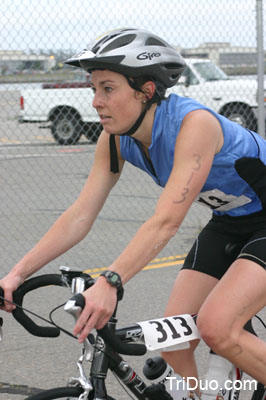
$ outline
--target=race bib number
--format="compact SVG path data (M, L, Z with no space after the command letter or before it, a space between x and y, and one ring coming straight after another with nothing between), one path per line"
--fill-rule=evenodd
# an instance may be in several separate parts
M251 202L251 199L244 195L238 197L234 195L229 195L217 189L212 190L203 192L199 194L195 201L213 210L222 211L228 211L235 208L239 207Z
M184 315L180 315L157 319L147 321L139 322L137 323L141 326L144 336L144 338L147 349L151 351L156 350L161 350L170 351L178 349L190 348L189 342L194 339L199 339L200 337L199 332L192 316L188 314Z

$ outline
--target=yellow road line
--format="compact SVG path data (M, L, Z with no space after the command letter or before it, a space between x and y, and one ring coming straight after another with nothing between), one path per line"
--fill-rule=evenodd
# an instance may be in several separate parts
M183 264L186 254L182 254L184 255L180 255L165 257L153 259L150 264L143 268L143 270L148 270L161 268L178 265ZM88 273L93 277L98 277L101 272L102 271L106 270L106 267L99 267L101 268L88 269L83 272Z
M3 137L5 138L1 138L0 141L2 143L18 144L19 144L22 142L17 140L13 140Z
M173 262L162 263L153 265L147 265L147 266L142 269L144 270L148 270L153 269L166 267L171 266L182 264L184 263L184 259L180 259L182 260L171 261Z

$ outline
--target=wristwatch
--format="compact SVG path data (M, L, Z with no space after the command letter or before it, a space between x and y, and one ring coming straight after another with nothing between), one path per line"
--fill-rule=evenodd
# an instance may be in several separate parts
M106 270L101 273L100 276L104 276L109 284L112 286L117 288L117 299L118 301L122 299L123 298L124 288L123 288L121 279L119 274L115 272L110 270Z
M115 272L110 270L106 270L101 273L100 276L104 276L109 284L117 288L117 291L119 291L123 289L122 282L119 274Z

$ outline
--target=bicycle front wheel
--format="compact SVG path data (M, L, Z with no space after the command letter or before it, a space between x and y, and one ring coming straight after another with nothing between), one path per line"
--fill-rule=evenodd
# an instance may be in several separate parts
M35 395L29 397L24 400L54 400L58 399L71 400L78 399L81 394L83 393L83 389L80 387L58 387L60 388L55 388L47 390L46 390ZM107 400L116 400L111 397L109 396L108 395Z

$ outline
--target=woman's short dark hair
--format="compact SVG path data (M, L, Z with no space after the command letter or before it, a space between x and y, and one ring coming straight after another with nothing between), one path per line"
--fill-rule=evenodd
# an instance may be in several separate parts
M125 76L127 79L130 86L134 89L143 92L142 87L145 83L150 81L154 82L154 83L156 87L155 92L153 96L153 103L158 103L165 98L166 89L162 83L150 76L146 76L134 77L134 78Z

